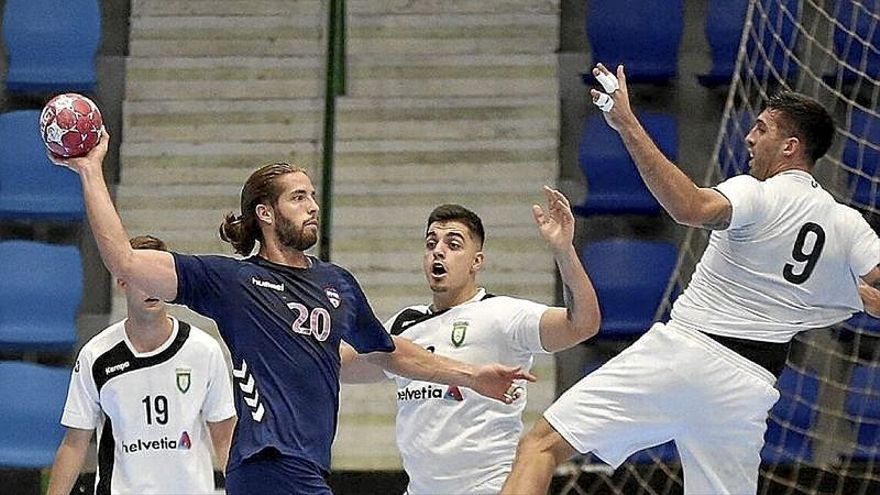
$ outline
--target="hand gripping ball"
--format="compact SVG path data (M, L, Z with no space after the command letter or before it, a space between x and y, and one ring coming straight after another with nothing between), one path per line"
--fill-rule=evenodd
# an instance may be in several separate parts
M64 157L77 157L87 154L100 140L103 130L103 120L99 110L93 101L82 95L74 93L67 93L55 96L43 108L40 119L40 128L41 136L48 149L54 154Z

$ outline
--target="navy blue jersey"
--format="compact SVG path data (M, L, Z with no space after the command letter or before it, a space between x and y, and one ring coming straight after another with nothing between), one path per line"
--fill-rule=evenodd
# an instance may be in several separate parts
M241 260L224 256L191 256L174 253L178 282L177 298L173 302L183 304L216 321L221 335L231 352L238 424L232 443L228 469L232 469L249 457L267 448L275 448L282 454L297 457L313 463L325 473L329 471L331 444L336 432L339 397L340 340L344 340L360 352L392 351L395 345L374 315L359 285L352 275L341 267L312 258L311 268L297 268L276 264L256 256Z

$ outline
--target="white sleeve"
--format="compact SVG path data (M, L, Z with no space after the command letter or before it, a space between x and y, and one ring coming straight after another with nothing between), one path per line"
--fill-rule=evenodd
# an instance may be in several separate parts
M748 226L756 222L758 218L758 212L762 211L762 193L761 182L749 175L743 174L731 178L713 187L721 193L730 201L732 208L731 221L728 229L735 229Z
M210 422L218 422L229 418L235 415L232 386L229 375L229 371L219 344L210 346L209 367L209 380L207 393L202 407L201 414L204 420Z
M514 345L530 353L549 353L541 344L540 329L540 320L543 314L548 308L546 305L526 300L518 299L511 299L516 303L511 307L511 311L505 316L507 323L506 331L512 340Z
M92 375L92 364L89 354L81 351L74 365L72 372L66 401L61 420L61 424L67 427L90 430L97 428L101 420L101 410L97 388Z
M880 239L877 234L870 226L864 218L856 212L852 211L853 217L855 218L852 248L850 255L850 263L855 274L859 276L865 275L880 264Z

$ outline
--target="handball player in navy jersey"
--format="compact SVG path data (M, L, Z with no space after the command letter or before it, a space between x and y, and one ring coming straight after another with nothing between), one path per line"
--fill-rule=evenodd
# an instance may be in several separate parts
M185 305L215 321L232 357L237 423L227 468L226 487L228 494L265 493L330 494L326 479L330 466L331 444L336 432L339 401L340 344L342 340L391 373L419 380L469 387L482 394L507 402L513 401L514 379L535 379L522 369L495 365L474 366L436 356L403 339L393 340L375 317L357 281L347 270L304 253L318 241L319 219L314 187L305 170L282 162L257 169L244 184L241 196L241 215L227 214L219 233L244 259L215 255L195 256L151 250L133 250L112 202L101 170L110 135L105 134L98 146L85 157L64 159L52 155L53 162L75 170L80 176L90 226L104 262L111 273L136 288L161 299Z

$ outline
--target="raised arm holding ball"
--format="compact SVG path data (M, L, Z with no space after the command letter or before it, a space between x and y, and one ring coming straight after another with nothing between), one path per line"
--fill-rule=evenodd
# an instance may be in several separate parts
M336 432L339 397L340 344L343 340L360 353L370 353L369 360L396 374L420 380L472 388L479 393L509 403L514 398L506 394L516 379L535 379L520 369L495 364L476 366L436 356L404 339L392 339L375 317L357 281L347 270L304 253L318 240L319 211L314 188L305 170L282 162L258 168L243 185L240 214L227 214L219 233L244 259L215 255L188 255L145 249L133 250L109 194L101 168L110 137L106 130L95 148L83 157L67 158L52 156L54 163L70 168L80 175L89 223L104 262L113 275L150 297L185 305L214 320L232 356L234 381L247 387L234 386L238 420L227 467L226 490L230 495L256 493L330 494L326 480L330 466L330 447Z

